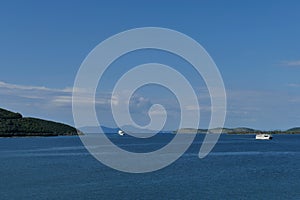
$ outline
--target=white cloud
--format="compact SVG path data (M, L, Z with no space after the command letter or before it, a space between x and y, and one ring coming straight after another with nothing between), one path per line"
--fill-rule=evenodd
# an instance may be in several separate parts
M185 109L188 111L199 111L200 110L200 106L198 105L189 105L185 106Z
M299 110L300 95L292 94L283 91L227 90L228 103L227 112L227 120L231 126L240 125L253 126L252 119L257 119L257 124L263 126L264 120L271 118L275 120L286 120L286 124L292 123ZM27 86L0 82L0 107L6 108L23 113L26 116L36 116L51 119L55 119L63 121L67 120L72 122L72 95L73 87L59 89L35 86ZM124 100L125 92L114 96L110 93L96 93L96 99L88 97L91 91L77 88L76 91L83 95L78 100L80 104L86 104L95 103L98 109L104 112L110 112L110 107L111 103L122 108L127 106L131 106L132 114L141 118L145 115L147 117L149 113L158 116L164 116L164 111L160 109L149 110L155 101L152 102L151 99L138 95L133 96L130 102ZM180 109L176 102L167 98L162 97L158 100L164 107L170 117L177 119ZM201 115L201 119L210 118L210 100L201 92L197 93L200 102L200 111L205 111ZM190 104L184 105L183 109L191 113L199 111L198 105ZM296 83L291 83L287 86L300 88L300 84ZM199 98L201 96L206 98Z
M44 105L48 104L52 106L71 106L72 102L72 96L73 88L69 87L61 89L52 88L36 86L30 86L13 84L2 82L0 82L0 95L1 99L13 99L17 102L23 103L25 98L31 101L27 102L33 104L41 103ZM80 97L76 99L80 102L78 103L87 104L92 103L109 105L112 101L113 104L117 104L119 100L115 97L111 98L110 94L106 93L98 94L95 99L90 97L90 91L77 88L76 90Z
M49 88L42 86L29 86L13 84L7 83L0 81L0 88L3 88L15 90L24 90L28 91L33 90L41 91L56 92L72 92L72 88L59 89L55 89Z
M287 85L290 87L292 87L296 88L300 87L300 84L295 83L291 83Z
M295 60L293 61L282 61L281 64L285 66L296 67L300 67L300 60Z

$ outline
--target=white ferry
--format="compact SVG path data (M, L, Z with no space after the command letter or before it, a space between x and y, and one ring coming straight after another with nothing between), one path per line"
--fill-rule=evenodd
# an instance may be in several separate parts
M121 137L122 136L126 133L124 131L120 130L119 129L118 133Z
M257 140L271 140L272 139L272 135L270 134L257 134L256 137Z

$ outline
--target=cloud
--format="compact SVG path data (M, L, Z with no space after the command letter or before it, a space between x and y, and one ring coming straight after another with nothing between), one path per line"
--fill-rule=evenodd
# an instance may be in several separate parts
M29 86L19 85L7 83L0 81L0 88L10 89L14 90L18 90L35 91L39 91L56 92L72 92L72 88L58 89L54 89L45 87L41 86L43 87L35 86Z
M72 96L73 88L69 87L61 89L44 87L36 86L30 86L13 84L2 82L0 80L0 92L1 100L10 97L14 97L16 101L22 102L22 100L27 99L32 101L32 104L35 104L40 101L44 104L50 104L53 106L71 106L72 102ZM118 102L116 98L117 97L113 97L108 93L97 94L95 99L89 97L90 91L77 88L76 91L82 97L78 98L79 103L84 104L94 103L97 104L111 104L109 103L117 104Z
M282 60L281 65L291 67L300 67L300 60L295 60L293 61L283 61Z
M240 90L228 90L227 91L228 102L227 111L227 121L229 126L248 126L253 127L257 126L264 127L278 125L274 128L280 128L281 124L293 125L298 118L300 98L299 94L295 94L284 91ZM0 107L23 113L26 116L33 116L56 120L72 124L72 94L73 88L70 87L61 89L36 86L30 86L13 84L0 82ZM176 100L162 96L156 97L159 99L153 99L141 94L136 94L132 97L130 102L124 100L125 94L119 94L114 96L110 93L96 93L96 98L86 97L91 91L81 89L77 88L76 91L83 95L76 99L83 105L95 103L98 111L104 119L104 123L109 123L110 118L107 117L110 112L110 108L111 104L123 108L130 106L133 118L142 121L142 118L147 118L148 114L152 114L158 116L164 115L164 110L160 109L149 110L153 104L161 104L173 121L180 118L180 108ZM205 120L210 118L210 99L205 92L196 92L200 102L199 106L192 104L183 105L183 109L189 113L198 112L200 107L201 116L201 120ZM290 87L300 88L300 84L296 83L289 83ZM253 119L257 119L255 123Z
M166 115L166 111L163 109L159 109L155 107L153 108L155 109L150 110L149 114L152 115L161 116L159 115L164 115L165 116Z
M73 124L72 103L73 102L72 95L73 89L72 87L62 88L63 89L45 87L35 86L20 85L0 82L0 107L8 109L14 111L21 112L25 116L30 116L42 118L51 120L64 122L69 124ZM79 96L76 100L78 104L84 107L87 105L95 104L96 108L103 113L109 111L111 103L112 105L118 104L118 99L115 97L111 97L111 93L96 93L96 97L94 98L91 97L91 91L77 88L76 91Z
M290 87L296 88L300 87L300 84L295 83L291 83L287 85Z
M0 82L0 96L2 100L8 99L12 99L16 102L20 102L21 103L25 101L29 103L35 104L39 103L46 104L61 96L71 96L72 90L71 88L57 89L49 88L45 87L33 86L22 85L12 84L4 82Z
M130 108L132 112L136 112L147 113L151 106L152 106L152 102L147 98L142 97L144 96L134 95L131 99L129 103Z

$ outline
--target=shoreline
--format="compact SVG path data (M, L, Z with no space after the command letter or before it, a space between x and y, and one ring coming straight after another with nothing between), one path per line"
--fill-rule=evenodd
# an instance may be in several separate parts
M80 134L66 135L23 135L15 136L17 135L12 136L2 135L0 133L0 138L35 138L42 137L40 138L53 137L67 137L76 136L80 137L85 136L85 134L79 135ZM164 135L165 134L169 135L182 134L180 135L187 134L203 135L210 134L218 134L216 133L185 133L181 132L181 133L168 132L166 133L160 133L160 135ZM261 133L222 133L219 135L249 135L253 136ZM268 133L266 134L277 135L300 135L300 133ZM115 133L107 133L110 135L115 135ZM99 133L95 133L93 134L97 134ZM262 131L263 135L264 133ZM102 132L101 134L103 134Z

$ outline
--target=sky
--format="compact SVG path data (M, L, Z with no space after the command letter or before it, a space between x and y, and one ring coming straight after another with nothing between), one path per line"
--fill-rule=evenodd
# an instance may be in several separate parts
M202 45L214 60L223 78L227 95L227 108L226 127L248 127L267 130L286 129L300 125L300 25L300 1L281 1L168 1L13 1L2 0L0 6L0 107L19 112L25 115L63 122L73 125L72 106L72 89L77 72L84 59L95 46L109 37L125 30L142 27L162 27L172 29L186 34ZM115 81L128 69L138 64L149 62L162 62L173 66L190 79L202 105L203 127L207 123L210 116L208 108L210 104L204 82L185 62L168 53L150 50L129 55L116 61L98 88L98 96L97 113L105 126L114 126L113 119L109 114L110 98L110 91ZM179 120L178 102L166 89L153 86L143 88L134 95L130 104L133 117L140 124L146 125L149 117L146 112L153 103L162 103L168 112L167 129L175 128Z

